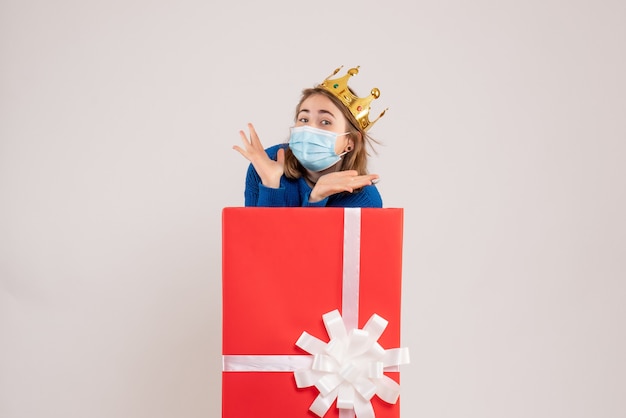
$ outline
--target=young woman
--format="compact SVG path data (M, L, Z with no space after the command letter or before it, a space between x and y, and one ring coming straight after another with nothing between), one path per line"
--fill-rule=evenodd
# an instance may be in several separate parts
M326 87L328 79L319 86L304 90L300 101L296 109L295 126L291 128L289 142L264 149L252 124L248 124L249 138L244 131L240 131L242 145L232 147L251 162L247 173L245 195L245 206L290 207L382 207L382 199L374 183L379 175L367 173L367 158L366 141L371 141L365 131L371 124L367 118L370 100L379 96L378 89L371 90L373 98L366 99L368 111L358 119L353 114L353 110L333 90ZM348 77L358 73L358 67L350 70L348 75L343 78L346 90ZM334 83L335 88L341 84Z

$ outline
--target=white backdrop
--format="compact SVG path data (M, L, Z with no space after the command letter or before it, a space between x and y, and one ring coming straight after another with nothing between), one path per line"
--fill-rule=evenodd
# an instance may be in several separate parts
M291 2L287 0L215 2L191 0L159 1L0 0L0 418L218 417L220 413L221 323L221 208L242 205L246 162L231 147L247 122L253 122L266 146L285 140L301 89L321 81L338 66L362 66L352 85L363 95L373 86L382 90L373 112L391 108L371 133L383 142L372 162L386 207L405 207L405 240L402 345L411 348L412 364L402 369L402 413L403 417L529 418L623 417L626 406L626 221L626 122L626 4L623 0L437 1L345 1Z

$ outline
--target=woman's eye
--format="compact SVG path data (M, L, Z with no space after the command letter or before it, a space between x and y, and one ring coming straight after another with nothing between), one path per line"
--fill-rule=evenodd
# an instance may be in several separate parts
M322 125L331 125L330 121L326 120L322 120Z
M302 123L307 123L308 121L308 119L306 118L300 118L298 121Z

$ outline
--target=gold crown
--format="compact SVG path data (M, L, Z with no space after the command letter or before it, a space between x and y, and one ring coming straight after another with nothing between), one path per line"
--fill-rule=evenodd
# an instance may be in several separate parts
M373 88L369 96L360 98L351 91L348 86L348 81L351 76L358 74L359 66L352 68L342 77L334 79L329 79L337 74L343 66L338 68L318 86L328 91L338 98L350 111L356 119L362 129L366 131L386 113L386 109L374 120L370 122L369 118L370 106L372 101L379 98L380 92L378 88Z

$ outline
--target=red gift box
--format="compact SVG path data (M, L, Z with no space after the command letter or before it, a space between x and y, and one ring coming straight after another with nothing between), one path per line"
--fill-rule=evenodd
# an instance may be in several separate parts
M310 366L312 355L295 344L304 332L326 342L330 339L322 316L337 309L342 314L347 330L364 328L371 316L381 316L388 324L376 342L384 349L400 347L400 316L402 260L403 209L279 208L239 208L222 209L223 337L224 370L222 378L222 417L227 418L260 417L280 418L317 417L309 409L321 392L316 386L297 388L293 370ZM399 402L388 403L373 395L370 401L377 418L399 418ZM335 402L324 416L330 418L341 416ZM385 369L384 374L399 383L399 372ZM240 360L247 362L244 367L230 366Z

